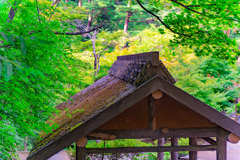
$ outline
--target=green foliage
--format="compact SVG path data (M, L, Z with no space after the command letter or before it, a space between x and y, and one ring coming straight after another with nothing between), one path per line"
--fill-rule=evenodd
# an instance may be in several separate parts
M159 50L160 52L160 58L164 63L170 70L173 76L177 81L177 86L214 108L220 111L226 111L230 113L233 107L233 100L239 96L239 88L234 83L239 81L239 69L234 65L229 63L225 60L209 57L204 57L198 58L193 54L193 50L189 48L180 45L176 46L172 46L169 40L173 39L170 33L166 31L167 34L163 35L158 32L158 28L153 26L150 28L138 33L135 37L131 37L127 38L124 36L120 37L119 40L126 40L119 43L115 43L115 50L112 52L103 54L101 60L101 65L102 65L100 73L104 72L106 75L106 72L109 68L104 69L104 66L111 66L117 56L138 53ZM103 37L99 36L100 40L106 43L109 41L112 42L112 39L108 39L105 33ZM129 42L129 47L123 48L125 42Z
M87 63L77 59L67 50L70 47L68 43L77 39L67 36L57 36L51 30L65 30L61 26L62 22L57 19L49 22L49 17L52 10L48 10L50 2L46 1L42 1L38 3L40 11L39 16L38 14L35 1L29 1L25 0L19 5L14 19L12 23L7 23L8 11L6 7L10 8L11 4L7 3L1 8L0 27L1 33L0 40L1 44L0 53L0 69L1 73L0 78L0 99L1 103L0 107L1 143L0 151L2 159L9 159L16 151L16 147L23 145L24 137L36 136L40 130L48 131L52 129L45 122L50 115L55 111L54 106L89 85L88 80L84 80L84 77L80 74L92 67ZM64 12L60 10L59 12Z
M145 153L142 153L136 156L134 156L134 160L140 160L144 159L153 160L157 160L157 157L158 153L154 152L149 152ZM164 152L164 160L169 160L170 158L171 157L169 152Z
M89 140L87 144L86 148L109 148L126 147L143 147L152 146L154 145L150 143L146 143L139 140L131 139L118 139L116 140L101 140L98 144L97 142L93 140ZM143 156L140 154L139 156L139 153L135 153L133 154L104 154L105 157L108 157L108 159L115 159L127 157L133 159L136 157ZM74 147L67 150L68 153L71 157L71 159L75 159L76 150L76 146L74 144ZM100 154L99 155L95 154L91 154L93 155L88 155L88 157L89 159L98 158L98 159L102 157L104 155Z
M62 0L57 7L51 5L51 1L45 0L41 1L29 0L9 0L0 2L0 100L0 127L1 136L0 155L4 155L3 159L10 159L15 156L16 149L23 144L24 137L34 137L41 130L48 131L52 128L44 123L55 111L54 106L88 86L98 79L105 75L117 56L152 51L159 51L161 59L170 70L177 82L177 86L211 106L220 111L231 111L234 99L239 96L239 69L234 64L236 57L239 53L237 46L240 41L231 39L222 32L232 27L239 28L239 3L235 0L226 1L216 0L213 5L208 1L180 1L185 5L195 5L199 7L190 8L202 14L194 12L170 0L164 1L153 0L149 1L142 1L144 6L159 16L177 35L167 30L157 22L129 22L129 35L122 32L127 13L131 11L130 21L144 21L153 17L144 11L135 3L131 0L131 5L127 7L128 1L108 1L100 0L91 2L83 1L83 7L77 7L77 1L66 3ZM84 36L75 36L57 35L53 32L70 32L77 31L75 27L70 24L71 20L78 19L87 25L89 13L93 18L92 25L106 24L96 37L96 51L100 56L101 67L98 77L94 76L92 48L91 41ZM117 141L104 143L107 146L119 146L130 145L134 142L129 141ZM8 22L9 12L12 6L17 8L13 21ZM233 36L238 37L238 29ZM154 158L155 153L147 155ZM135 142L138 146L142 142Z
M165 26L169 28L175 33L173 42L171 43L177 45L179 44L193 48L195 53L199 56L204 55L209 55L215 58L225 59L229 61L234 61L235 56L239 55L239 51L237 47L236 41L229 38L227 36L223 31L233 28L239 28L239 16L240 11L238 2L234 0L227 1L217 0L213 2L206 0L192 0L188 1L184 0L180 2L172 1L169 0L165 1L151 0L149 3L150 7L148 9L154 8L155 14L159 14L159 10L162 10L168 13L163 16L159 16L163 21Z
M115 1L111 1L99 0L97 1L91 1L91 3L88 3L88 1L82 1L82 7L80 7L86 9L86 14L90 14L93 18L92 25L95 26L102 24L104 24L104 25L103 29L109 31L113 32L119 30L123 30L127 12L131 12L131 15L129 24L129 28L128 30L133 34L138 31L147 28L149 25L149 23L156 23L154 22L138 22L141 21L145 21L152 18L151 15L145 14L143 10L137 5L133 3L132 2L130 6L126 5L130 2L127 0ZM84 25L88 23L88 20L87 18L83 20ZM147 1L145 4L148 5Z
M149 152L147 153L142 153L136 156L134 156L134 160L148 159L149 160L156 160L157 158L158 153L154 152ZM181 146L188 146L189 144L189 139L187 138L179 138L178 141L178 145ZM164 152L164 158L165 160L169 160L171 157L170 153L168 152ZM186 156L189 153L186 151L181 151L183 152L178 152L180 157ZM165 143L164 146L170 146L171 144L169 140L165 139ZM155 142L157 143L157 139Z
M92 140L88 141L86 148L109 148L128 147L146 147L157 146L151 143L146 143L139 140L133 139L123 139L121 140L102 140L97 143L96 141ZM150 153L146 153L126 154L104 154L105 157L108 157L108 159L121 158L127 157L128 158L136 160L147 159L152 160L156 160L157 158L157 153L153 152L154 153L148 152ZM72 148L67 149L68 154L70 155L73 160L75 159L76 149L75 143ZM187 138L181 138L178 140L178 144L181 146L188 146L189 144L189 139ZM94 154L92 155L88 155L89 160L90 159L96 158L100 158L104 155L101 154L97 155L98 154ZM164 159L167 160L170 158L170 153L168 152L164 152ZM179 152L180 157L187 155L189 153L186 151L182 152ZM169 140L166 140L164 146L169 146L171 145ZM155 140L156 145L157 144L157 140Z
M238 98L239 88L233 84L238 81L240 77L239 76L239 71L234 67L227 63L223 60L215 59L208 57L203 57L201 58L193 58L188 62L183 60L184 58L180 59L178 64L173 68L171 69L173 75L177 80L177 86L181 88L195 97L206 103L219 111L225 111L233 107L234 98Z
M154 146L150 143L141 142L140 140L129 139L125 139L121 140L122 139L118 139L116 140L110 140L100 141L100 143L96 143L96 141L91 141L88 143L86 147L89 148L105 148L122 147L138 147L143 146L141 147L148 146Z

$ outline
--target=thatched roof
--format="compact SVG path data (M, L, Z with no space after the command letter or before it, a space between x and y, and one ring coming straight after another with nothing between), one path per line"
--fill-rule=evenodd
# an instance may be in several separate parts
M41 138L36 142L28 158L30 160L41 159L45 160L71 144L104 124L146 97L157 89L161 90L166 96L202 117L213 124L212 126L220 126L228 131L240 136L240 129L239 124L219 112L180 89L174 86L175 81L159 59L158 61L158 52L151 52L134 55L118 57L117 61L113 65L109 72L109 74L75 95L67 102L62 103L56 107L61 111L52 121L59 126L59 127L49 134L44 133L40 135Z

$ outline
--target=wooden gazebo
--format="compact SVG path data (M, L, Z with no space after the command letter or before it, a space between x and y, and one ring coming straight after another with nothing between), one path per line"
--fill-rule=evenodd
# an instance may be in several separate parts
M85 160L87 154L94 153L121 153L144 152L172 152L172 160L177 160L176 153L179 151L189 151L189 160L197 160L197 151L203 151L216 150L217 160L226 160L226 142L238 143L240 135L240 125L236 122L204 103L185 92L174 85L175 81L163 64L159 59L159 52L151 52L125 56L119 56L110 69L109 74L75 95L67 102L64 102L57 106L61 112L51 120L59 126L53 133L45 134L42 133L39 140L35 142L34 146L28 157L28 160L45 160L52 156L61 150L75 142L77 151L76 160ZM138 139L141 138L150 138L154 139L165 138L171 138L172 146L140 147L110 148L85 148L87 140L98 139L106 139L110 140L119 139ZM190 139L189 146L177 146L176 140L180 137L186 137ZM202 138L210 144L208 145L198 145L196 138Z

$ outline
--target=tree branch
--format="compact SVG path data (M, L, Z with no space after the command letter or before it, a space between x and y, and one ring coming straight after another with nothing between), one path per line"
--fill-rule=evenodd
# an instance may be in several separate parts
M92 29L87 31L73 32L63 32L65 33L61 32L54 32L55 34L64 35L79 35L89 33L98 29L104 26L105 25L102 25L98 26Z
M55 8L54 9L49 18L48 24L49 23L52 17L52 16L54 13L57 7L61 0L57 0L53 2L55 3L52 4L52 6L56 4Z
M98 51L98 55L99 55L103 52L109 49L111 46L109 46L103 50L99 52Z
M202 16L202 13L194 10L185 5L181 3L176 1L177 0L169 0L171 1L178 4L187 9L195 13L201 14Z
M13 6L12 6L9 13L7 22L9 23L13 23L12 22L17 10L17 6L22 2L20 0L18 4L15 0L15 2Z
M139 0L136 0L137 2L141 7L142 8L147 12L155 17L168 29L172 32L176 34L188 37L192 37L191 36L181 33L177 32L170 28L170 26L169 26L162 21L159 17L150 11L145 8L140 2Z
M147 22L154 21L154 18L150 18L152 19L149 19L141 21L128 21L131 22Z
M203 7L200 5L185 5L185 8L189 9L191 9L189 7ZM228 20L239 22L240 21L234 18L230 17L229 17ZM216 4L209 4L206 6L216 6ZM214 16L218 17L216 18L221 18L222 20L222 17L215 15ZM170 1L176 2L176 0L172 0ZM198 13L203 15L203 14L199 12ZM210 17L206 15L205 15L204 16ZM234 3L232 4L236 4L238 3ZM178 1L178 3L179 3L179 2ZM194 11L194 10L193 9L193 11ZM187 8L187 7L188 7L188 8Z
M14 45L8 44L10 45L0 46L0 48L8 48Z
M187 5L187 7L201 7L201 5Z
M41 22L40 15L40 11L38 5L38 0L36 0L36 4L38 13L38 18L39 22Z

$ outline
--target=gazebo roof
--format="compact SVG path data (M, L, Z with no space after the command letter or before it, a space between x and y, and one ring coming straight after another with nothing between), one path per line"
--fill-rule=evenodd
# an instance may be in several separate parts
M185 108L185 111L196 114L198 116L202 119L206 126L218 126L228 131L240 136L240 125L231 119L180 89L174 85L175 81L168 71L159 59L158 51L126 56L120 56L110 69L109 74L75 95L67 102L64 102L57 106L57 107L61 112L52 119L53 123L51 124L57 124L59 127L49 134L44 133L40 134L40 139L35 144L28 158L30 160L38 159L39 160L48 158L75 142L80 138L87 135L94 130L113 120L112 122L116 123L118 122L113 119L136 104L152 93L157 90L161 90L164 94L166 98L164 103L168 103L167 99L173 100L175 102L171 106L175 105L178 108L175 103ZM174 125L170 124L170 127L174 128Z

